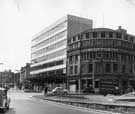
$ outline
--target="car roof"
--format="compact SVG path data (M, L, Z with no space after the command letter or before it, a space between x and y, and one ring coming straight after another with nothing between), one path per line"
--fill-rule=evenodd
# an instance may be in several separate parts
M55 87L58 88L63 88L61 87Z
M3 91L5 90L5 88L1 88L0 86L0 90Z

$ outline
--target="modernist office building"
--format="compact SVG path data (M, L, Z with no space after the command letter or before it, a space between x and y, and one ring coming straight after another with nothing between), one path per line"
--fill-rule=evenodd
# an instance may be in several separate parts
M31 78L33 82L47 83L51 83L53 86L57 86L54 84L59 83L66 83L66 73L67 45L67 38L86 30L92 28L92 20L87 19L70 15L68 15L63 18L59 20L50 26L45 29L35 36L34 37L32 41L31 54L31 69L30 73L32 76Z
M105 93L103 92L115 93L117 89L121 90L122 93L124 93L128 87L132 85L132 86L135 90L135 36L132 35L127 33L128 32L120 27L116 30L114 30L107 28L96 28L80 33L68 38L68 47L67 58L68 56L67 66L68 84L69 90L74 91L78 91L82 90L86 87L88 87L92 85L95 89L96 93L97 92Z

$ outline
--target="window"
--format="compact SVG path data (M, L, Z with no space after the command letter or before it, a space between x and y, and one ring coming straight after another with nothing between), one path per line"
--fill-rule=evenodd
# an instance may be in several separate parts
M92 53L90 53L90 58L92 58Z
M83 60L86 60L86 55L87 57L86 53L83 53Z
M98 62L96 64L96 71L97 73L101 73L102 71L102 61Z
M101 54L100 52L96 54L96 58L101 58L102 56L102 52Z
M106 55L106 59L109 59L109 53L107 51Z
M93 38L97 38L97 33L95 32L93 32Z
M59 61L56 61L56 65L60 65L63 64L63 60Z
M130 38L130 41L133 42L133 38Z
M93 56L94 59L95 57L95 53L94 52L92 56Z
M124 40L128 40L128 35L125 35L124 38Z
M113 70L114 72L118 72L118 64L114 63L113 66Z
M72 56L69 57L69 62L72 62L73 60Z
M75 74L79 73L78 72L78 67L79 66L75 65Z
M86 33L86 39L89 38L89 33Z
M105 32L101 32L101 37L105 37Z
M73 42L76 41L76 37L73 37Z
M113 33L111 32L109 32L109 37L112 38L113 37Z
M105 66L105 71L108 73L112 72L111 71L111 66L108 62Z
M96 80L95 83L95 88L99 88L100 84L99 80Z
M90 57L89 56L89 53L87 53L87 61Z
M88 72L90 73L93 72L93 64L89 64Z
M68 39L68 43L71 43L71 39Z
M70 66L70 74L73 74L73 66Z
M132 64L129 68L129 71L132 75L133 71L133 67Z
M78 55L75 55L75 61L78 61Z
M122 65L122 73L125 73L126 71L126 66L124 65Z
M48 74L50 75L54 75L56 73L53 71L49 71Z
M78 40L82 39L81 38L81 35L78 35Z
M123 37L122 36L120 33L116 33L116 37L119 38Z
M56 70L56 74L63 74L63 70L61 68L60 70Z

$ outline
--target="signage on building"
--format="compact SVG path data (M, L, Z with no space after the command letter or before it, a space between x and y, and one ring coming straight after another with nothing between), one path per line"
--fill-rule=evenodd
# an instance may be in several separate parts
M100 87L101 91L110 92L112 93L115 92L118 87L118 80L116 79L102 79L100 82Z

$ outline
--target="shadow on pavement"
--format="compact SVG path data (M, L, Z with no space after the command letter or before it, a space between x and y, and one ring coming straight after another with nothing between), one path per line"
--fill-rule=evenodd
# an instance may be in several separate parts
M9 108L6 113L2 113L5 114L16 114L16 110L15 112L14 108ZM1 112L0 114L2 114Z

